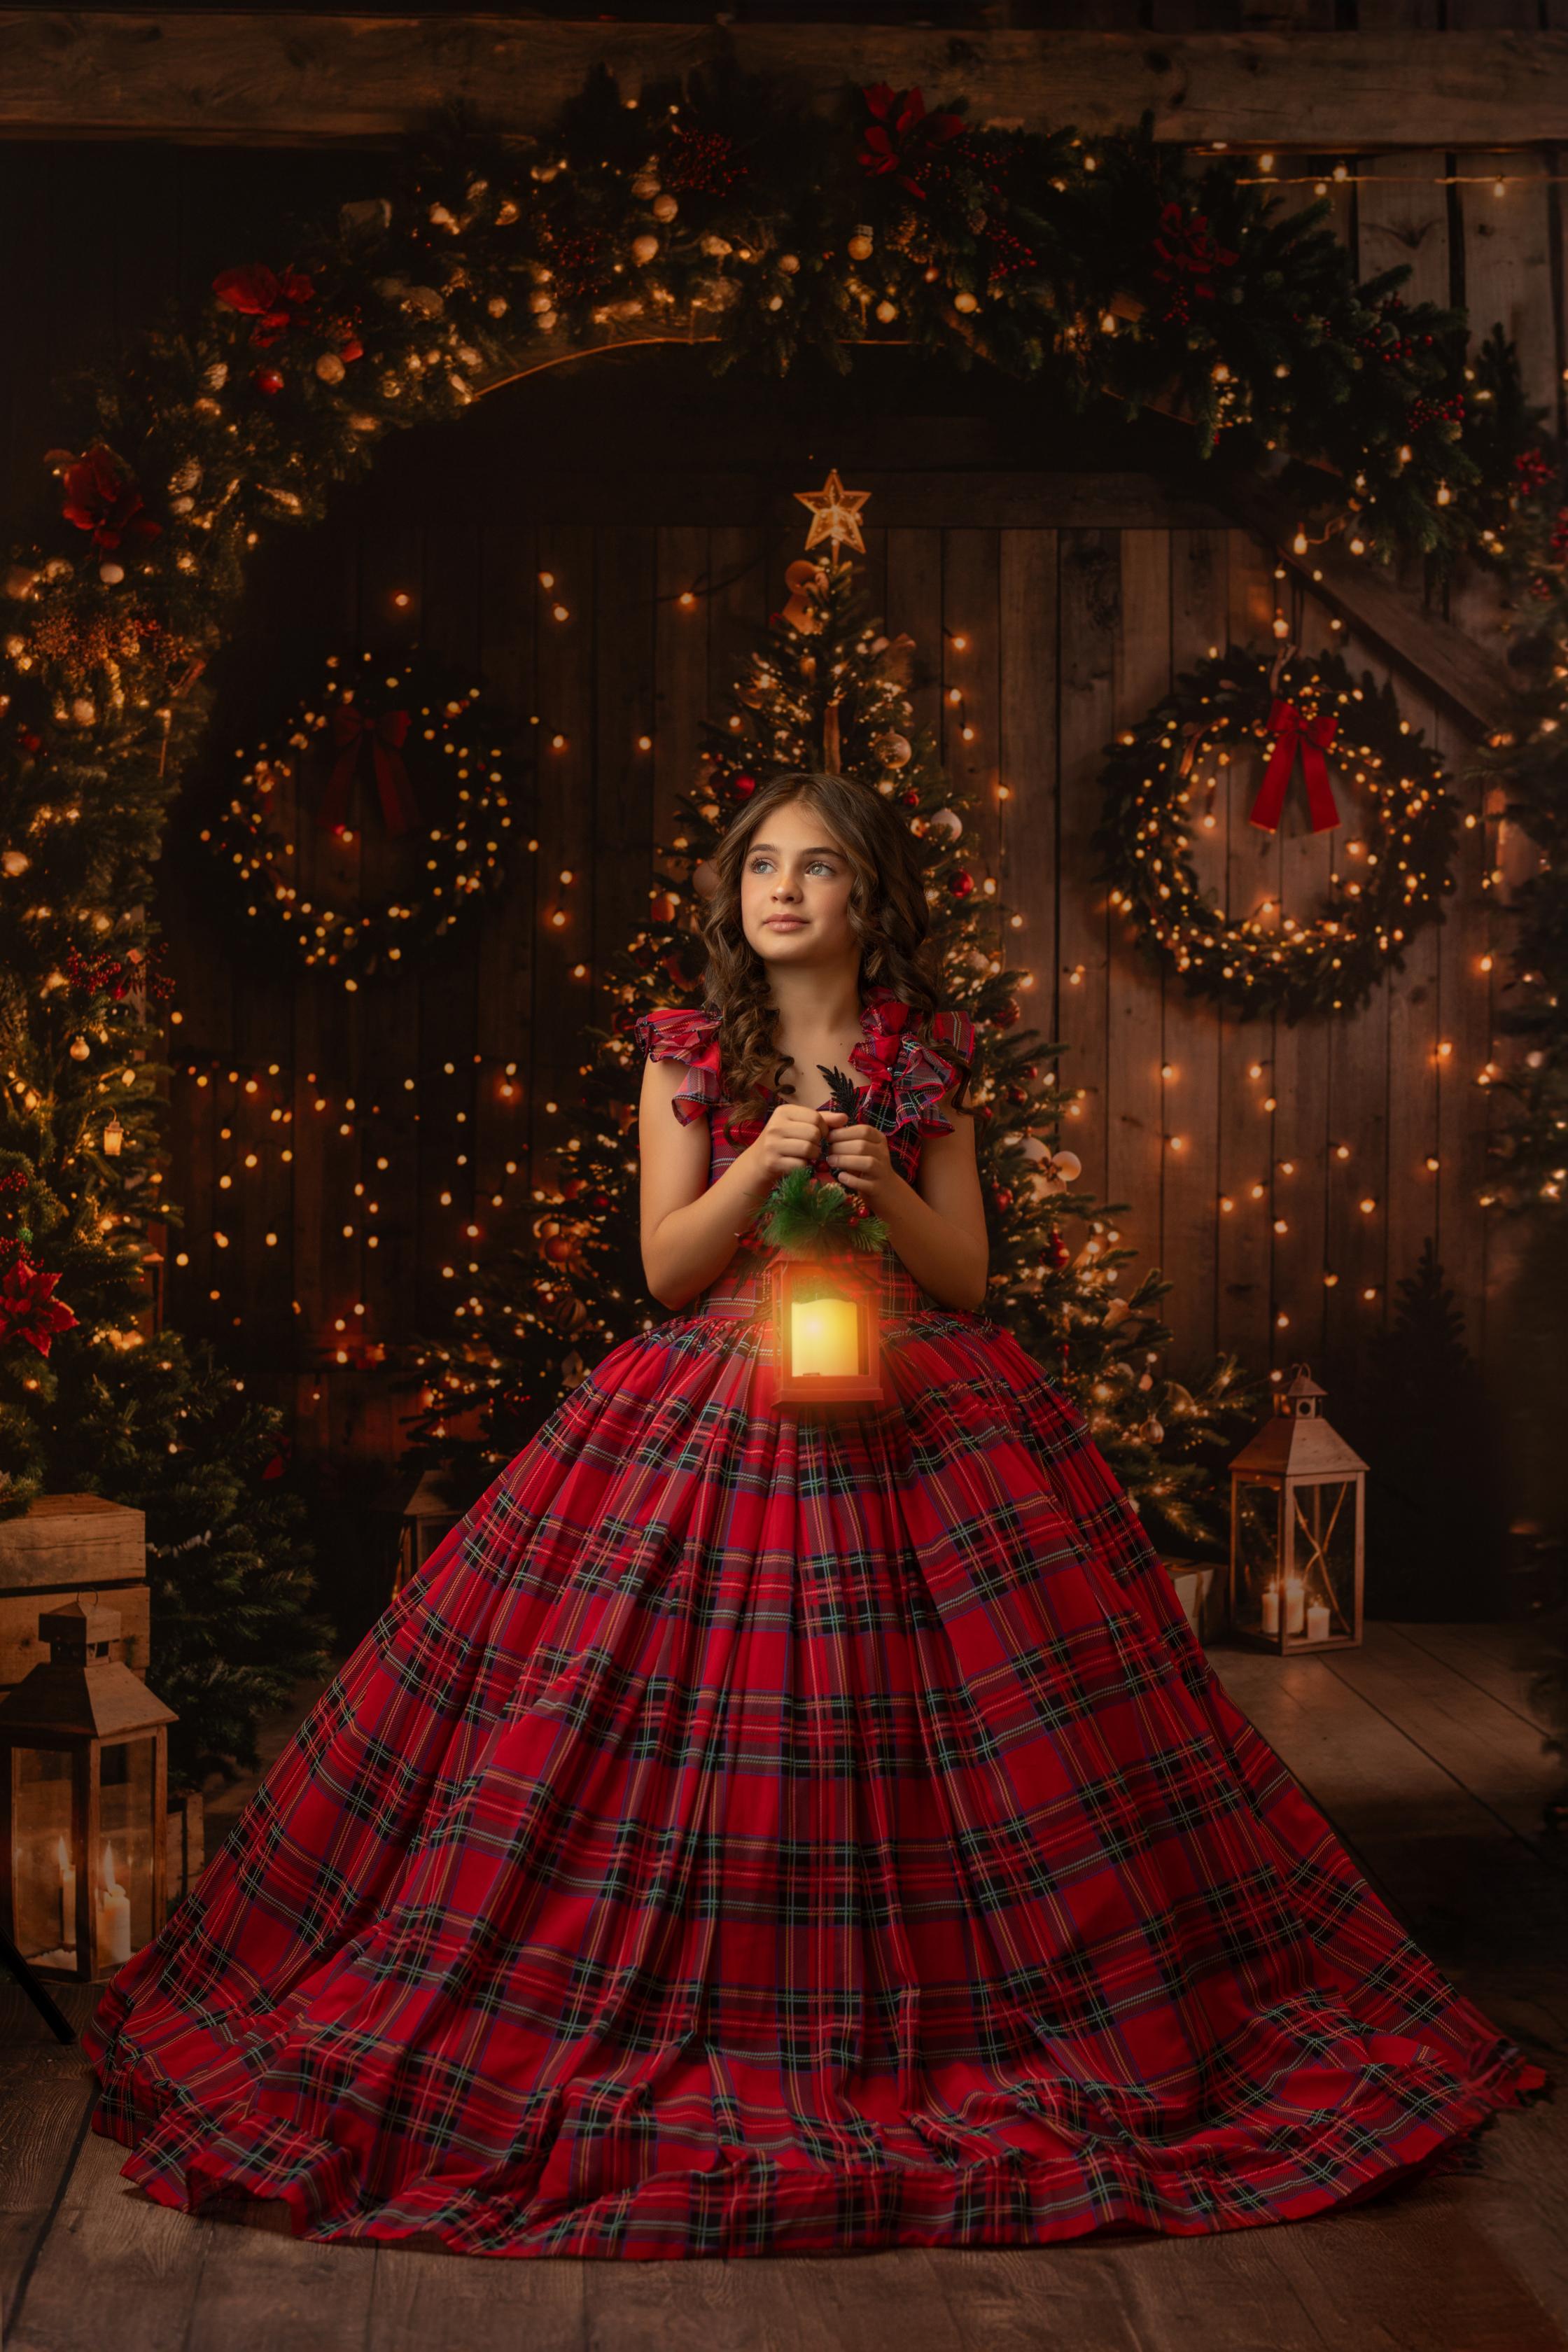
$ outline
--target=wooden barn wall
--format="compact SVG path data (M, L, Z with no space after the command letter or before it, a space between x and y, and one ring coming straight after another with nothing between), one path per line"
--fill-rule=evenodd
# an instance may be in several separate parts
M540 755L535 855L465 956L354 997L273 975L216 918L193 831L221 741L176 809L158 903L178 982L170 1192L189 1210L168 1289L171 1321L241 1339L263 1387L297 1402L302 1445L395 1461L395 1408L379 1374L327 1360L437 1322L469 1263L527 1226L530 1193L563 1133L553 1106L574 1081L580 1023L606 1017L598 963L646 907L651 852L693 771L700 719L721 708L745 633L780 601L782 569L801 543L762 498L698 500L649 446L635 510L581 495L540 499L538 467L506 478L463 459L463 426L449 428L437 497L403 468L353 491L321 531L265 551L236 648L229 740L265 704L270 641L395 645L400 630L481 667L493 690L567 745ZM1087 485L953 465L945 444L904 438L891 465L871 418L847 446L814 452L800 484L831 463L878 467L868 566L889 627L910 634L928 665L918 705L979 802L983 869L1023 924L997 932L999 952L1032 972L1024 1017L1064 1046L1061 1083L1086 1090L1067 1133L1094 1188L1121 1202L1120 1235L1170 1276L1177 1370L1233 1348L1256 1368L1304 1356L1332 1378L1386 1319L1394 1289L1432 1234L1479 1353L1495 1366L1508 1344L1509 1243L1481 1211L1489 1103L1474 1080L1491 1051L1506 939L1487 879L1520 872L1521 848L1469 784L1449 913L1358 1017L1334 1024L1237 1023L1161 981L1131 949L1091 870L1100 748L1195 655L1268 627L1276 593L1268 552L1246 534L1115 478ZM279 219L367 191L374 172L352 154L36 145L0 152L5 216L28 227L0 248L8 361L0 377L0 473L8 536L37 531L59 420L51 379L114 349L165 296L195 294L224 262L276 255ZM1342 226L1367 270L1410 259L1415 294L1465 299L1480 328L1500 317L1519 341L1532 394L1555 416L1563 352L1558 159L1404 154L1344 160L1362 182L1333 187ZM1240 782L1211 846L1234 900L1268 884L1285 911L1306 914L1328 871L1330 842L1301 833L1299 797L1278 841L1247 827ZM1290 592L1285 607L1308 644L1331 642L1327 623ZM1402 681L1407 714L1447 751L1463 748ZM494 395L526 442L527 388ZM537 581L552 570L572 615L555 623ZM1495 196L1488 173L1535 173ZM1454 605L1484 626L1484 590Z

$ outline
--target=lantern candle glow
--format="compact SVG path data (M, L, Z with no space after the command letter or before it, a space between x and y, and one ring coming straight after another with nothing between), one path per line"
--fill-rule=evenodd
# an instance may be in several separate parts
M1353 1644L1362 1640L1365 1464L1321 1416L1321 1390L1305 1364L1297 1364L1291 1381L1275 1392L1272 1414L1231 1464L1232 1496L1230 1620L1234 1634L1279 1653Z
M771 1271L773 1312L779 1342L778 1400L782 1402L879 1402L885 1400L879 1359L877 1276L845 1264L826 1265L820 1257L776 1261Z

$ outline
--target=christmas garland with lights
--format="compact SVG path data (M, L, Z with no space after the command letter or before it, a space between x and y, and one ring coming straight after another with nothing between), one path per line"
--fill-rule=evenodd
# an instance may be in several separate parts
M1442 896L1454 887L1450 867L1458 816L1439 758L1399 711L1391 688L1354 676L1338 656L1264 656L1234 646L1195 665L1138 725L1119 734L1103 770L1103 819L1095 838L1113 906L1130 917L1139 943L1162 969L1176 972L1192 993L1226 1003L1245 1016L1281 1011L1289 1024L1309 1014L1353 1012L1387 971L1401 969L1410 940L1440 916ZM1341 825L1329 762L1357 794L1359 819L1339 844L1331 899L1309 920L1297 920L1272 900L1231 915L1200 885L1192 852L1194 833L1218 821L1215 805L1231 765L1266 744L1269 754L1246 820L1269 831L1278 827L1299 760L1314 831Z
M417 650L404 656L329 654L320 687L297 704L247 758L227 805L199 835L236 888L243 915L285 943L301 970L327 969L353 989L367 977L395 973L403 959L449 935L503 878L502 845L519 788L516 763L504 740L510 724L489 710L478 686L460 681L446 665ZM331 879L321 870L313 887L301 852L309 831L348 847L355 842L356 794L371 825L403 842L404 885L394 894L348 908L322 899Z

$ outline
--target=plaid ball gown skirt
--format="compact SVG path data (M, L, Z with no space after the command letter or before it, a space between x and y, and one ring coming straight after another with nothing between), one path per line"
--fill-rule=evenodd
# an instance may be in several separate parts
M937 1310L891 1261L885 1273L887 1405L826 1412L775 1405L773 1331L742 1283L610 1352L502 1473L352 1654L167 1925L104 1988L85 2042L101 2085L94 2127L133 2149L121 2171L161 2203L195 2211L218 2195L284 2200L297 2236L422 2242L479 2255L658 2258L1048 2241L1137 2230L1188 2234L1295 2220L1361 2200L1419 2168L1460 2160L1467 2135L1550 2082L1412 1943L1271 1748L1225 1696L1133 1512L1072 1405L1012 1337L984 1316Z

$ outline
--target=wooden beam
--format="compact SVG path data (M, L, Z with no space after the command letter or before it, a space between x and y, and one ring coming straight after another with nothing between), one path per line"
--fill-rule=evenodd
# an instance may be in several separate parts
M1505 662L1447 620L1428 611L1378 564L1354 557L1333 541L1296 555L1291 547L1298 519L1269 490L1237 485L1226 494L1226 503L1268 543L1279 560L1303 580L1310 593L1418 685L1473 740L1508 724L1512 705Z
M494 129L527 133L547 124L595 62L607 63L634 95L647 79L682 76L721 58L795 76L816 106L837 104L847 83L921 84L930 99L967 91L976 120L1106 131L1129 127L1149 108L1162 139L1279 149L1503 148L1568 138L1568 32L1153 34L1082 31L966 31L836 24L670 25L534 20L489 14L315 16L284 11L81 12L0 8L0 136L167 139L194 143L319 143L391 139L440 101L468 100Z

